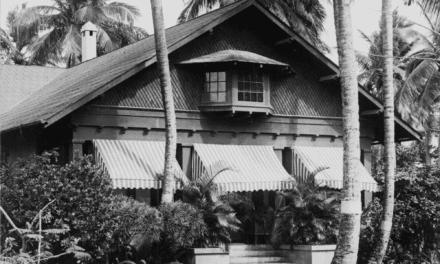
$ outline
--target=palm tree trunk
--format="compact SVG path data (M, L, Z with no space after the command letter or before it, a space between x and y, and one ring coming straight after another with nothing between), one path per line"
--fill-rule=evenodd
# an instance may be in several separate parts
M435 133L437 127L436 124L436 117L434 111L430 111L427 121L427 123L425 135L425 158L427 167L432 165L433 157L433 152L432 150L434 146L434 141L433 143L434 137L434 131Z
M380 227L377 231L375 248L369 260L369 264L381 264L385 255L387 249L392 227L392 223L394 204L394 194L395 162L394 121L394 100L393 77L393 28L392 7L392 0L382 0L382 29L384 64L383 75L384 109L384 167L385 179L384 202L384 208Z
M157 64L159 69L163 103L165 111L166 146L165 153L165 159L164 174L162 188L162 198L161 203L169 203L173 201L174 187L174 167L176 152L176 142L177 138L176 127L176 121L173 96L169 66L168 55L165 32L164 22L162 8L162 0L151 0L155 37Z
M359 108L358 101L358 86L356 72L356 63L353 42L353 31L351 21L351 0L334 0L334 13L338 50L342 92L343 114L344 146L344 179L343 196L341 204L341 215L338 242L332 264L337 264L342 263L351 264L356 263L359 243L361 206L360 193L360 185L357 170L357 166L360 156Z

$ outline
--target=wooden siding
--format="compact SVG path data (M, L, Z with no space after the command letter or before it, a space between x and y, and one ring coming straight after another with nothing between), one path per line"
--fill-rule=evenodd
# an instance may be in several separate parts
M296 74L284 75L271 75L271 103L274 109L274 114L286 115L340 117L342 114L341 107L340 90L334 85L319 83L320 74L315 66L311 64L312 60L299 50L295 50L292 46L287 47L273 45L278 39L271 35L271 31L276 31L276 27L269 24L263 28L256 24L246 23L247 19L240 19L240 16L250 15L245 12L215 28L212 33L205 34L176 51L170 55L171 76L175 99L176 110L198 110L199 103L203 80L203 73L195 67L175 64L181 61L227 49L246 50L289 64ZM118 85L91 104L101 105L158 109L162 108L162 101L156 65L153 65ZM257 13L263 21L265 17ZM260 18L252 18L253 23Z

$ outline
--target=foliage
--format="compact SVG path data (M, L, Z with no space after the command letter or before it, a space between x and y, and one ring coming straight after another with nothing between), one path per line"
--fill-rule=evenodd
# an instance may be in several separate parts
M145 249L153 243L159 241L163 226L162 218L158 210L144 203L136 201L133 198L120 195L111 196L111 202L108 206L109 211L107 212L109 220L104 225L109 231L108 237L110 238L107 245L107 257L111 262L115 260L133 261L136 262L147 257Z
M324 7L320 1L316 0L300 0L296 1L280 0L259 0L259 2L282 20L311 44L324 52L329 52L329 48L321 39L321 35L324 31L324 22L326 18L326 12ZM185 7L182 11L178 19L179 22L184 22L194 18L204 13L211 11L217 7L222 7L238 1L236 0L185 0Z
M15 32L17 36L22 36L20 42L25 44L29 43L28 48L30 55L27 63L32 64L42 65L51 64L65 64L72 66L80 62L81 48L81 28L88 20L98 26L97 38L99 54L107 53L136 41L148 35L144 29L133 26L133 21L141 15L138 8L127 4L118 2L108 3L108 0L89 1L85 0L53 0L53 5L44 5L27 7L15 14L15 18L12 24L12 32ZM35 36L35 29L46 29L40 32L40 36Z
M64 165L56 164L57 152L47 152L40 156L36 156L28 160L21 160L14 164L3 168L0 174L2 184L1 197L1 204L9 212L12 219L19 227L35 226L35 215L49 202L55 200L49 209L42 213L43 229L52 230L69 228L69 234L54 233L48 234L47 239L51 254L61 254L73 246L82 248L93 256L93 262L103 262L112 263L121 260L133 260L139 257L132 252L143 247L145 243L151 243L158 240L162 227L160 215L157 210L128 198L111 195L112 188L110 178L97 166L92 165L91 157L78 157L71 163ZM3 221L1 232L1 241L8 237L8 225ZM36 247L29 242L29 247L32 251ZM12 238L18 240L19 236L11 234Z
M214 180L219 174L226 171L235 171L236 168L224 161L218 161L213 164L203 173L201 177L185 184L183 190L183 195L188 202L198 209L203 216L204 221L207 226L207 231L202 240L198 241L199 246L224 246L227 248L231 241L230 232L239 230L240 221L237 219L235 211L231 205L246 203L244 198L237 194L222 194Z
M1 206L0 205L0 210L4 217L13 228L9 232L16 232L20 237L22 246L19 252L17 251L18 245L13 237L6 237L2 251L0 253L0 262L9 264L32 263L30 264L39 263L42 261L46 262L47 260L60 261L65 256L72 257L78 261L87 261L91 260L91 256L73 242L69 247L66 247L65 252L55 255L54 255L49 251L51 244L46 237L53 235L61 235L69 232L69 228L55 229L48 229L42 230L41 223L41 214L53 201L46 205L34 219L38 219L39 223L38 227L34 227L32 224L27 223L27 228L18 228ZM35 242L36 247L28 248L28 242Z
M160 235L160 241L153 243L150 254L150 257L147 259L148 263L164 263L178 259L181 255L184 249L191 247L207 233L206 225L203 220L203 216L196 208L189 204L178 201L178 202L162 204L159 209L162 215L163 229Z
M432 252L439 249L437 243L439 239L440 229L440 187L440 170L437 168L428 168L418 165L417 167L418 158L416 145L413 147L399 147L397 150L397 178L396 182L394 216L391 236L385 262L392 261L395 263L427 263L427 258L429 259ZM380 223L382 208L377 198L362 215L361 235L360 240L359 263L367 263L368 256L371 252L372 243L375 239L375 235L374 231Z
M283 197L287 204L285 207L280 209L281 222L276 228L275 232L276 240L276 244L283 243L287 243L291 245L303 244L307 245L330 244L335 244L338 234L339 224L340 194L334 191L326 190L314 184L314 178L310 177L307 181L300 183L293 189L289 191L279 192L280 197ZM282 204L279 200L277 203Z

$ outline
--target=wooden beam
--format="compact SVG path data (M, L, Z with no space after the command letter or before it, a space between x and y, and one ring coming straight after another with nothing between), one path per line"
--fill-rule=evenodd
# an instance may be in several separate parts
M333 74L331 75L323 76L319 78L319 82L333 81L338 79L340 77L339 74Z

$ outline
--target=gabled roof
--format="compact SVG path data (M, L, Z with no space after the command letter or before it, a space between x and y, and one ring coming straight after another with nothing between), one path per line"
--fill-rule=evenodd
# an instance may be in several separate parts
M62 68L29 66L15 65L8 65L0 64L0 79L1 83L0 88L0 114L5 112L12 107L42 86L66 70Z
M65 71L48 83L37 92L28 97L9 111L0 115L0 131L6 131L17 127L38 124L50 125L111 88L117 84L156 62L154 36L150 36L142 40L100 57L87 61ZM204 15L192 20L167 29L166 36L169 53L180 47L253 4L254 0L250 1L240 1Z
M28 97L9 111L0 115L0 131L6 131L22 126L37 124L48 126L52 124L128 78L156 62L154 36L150 36L140 41L100 57L85 62L67 70L53 79L43 87ZM203 34L250 6L254 6L269 18L287 34L291 40L294 40L304 47L320 61L335 73L339 74L338 66L279 19L255 0L243 0L229 5L186 22L167 29L166 34L168 49L170 53ZM414 137L420 139L419 133L396 116L396 124ZM366 92L360 85L359 88L360 94L377 107L383 109L381 103Z

